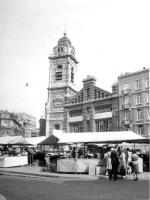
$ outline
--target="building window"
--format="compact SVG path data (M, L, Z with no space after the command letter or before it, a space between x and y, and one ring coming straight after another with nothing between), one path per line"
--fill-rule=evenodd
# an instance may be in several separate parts
M78 102L80 102L80 94L78 97Z
M147 112L147 120L150 120L150 111L148 107Z
M110 112L112 111L111 105L107 106L108 107L104 106L96 106L95 109L95 113L99 113Z
M62 80L62 65L58 65L56 71L56 81Z
M90 121L87 121L87 132L90 132Z
M72 70L74 70L72 66L71 71L71 80L72 84L74 81L74 71Z
M89 88L85 91L87 91L87 100L90 99L90 88Z
M70 117L82 116L82 110L72 110L74 111L70 111L69 114Z
M147 93L146 96L146 103L149 103L149 93Z
M100 91L98 91L98 97L99 99L101 94Z
M143 133L143 125L139 125L141 126L138 126L138 134L142 135Z
M83 91L81 94L81 100L83 103Z
M124 99L124 107L127 108L128 108L130 104L129 103L129 96L127 94Z
M141 82L142 81L138 80L136 82L136 90L142 89L141 88Z
M125 113L125 122L129 122L130 118L130 112L128 111L126 112Z
M58 50L59 53L62 53L64 49L62 48L64 47L59 47Z
M90 107L86 107L86 113L89 114L90 114Z
M141 96L141 94L137 94L136 97L136 104L138 105L142 103Z
M95 121L96 131L97 132L105 132L112 131L112 120L108 119L110 120L99 120Z
M103 99L105 94L103 93L102 93L102 97Z
M97 97L97 90L95 88L95 100Z
M80 123L70 123L69 126L69 132L83 132L83 127L82 122Z
M149 88L149 78L147 78L146 81L146 88Z
M142 111L143 110L139 109L137 111L137 118L138 122L140 120L142 120Z

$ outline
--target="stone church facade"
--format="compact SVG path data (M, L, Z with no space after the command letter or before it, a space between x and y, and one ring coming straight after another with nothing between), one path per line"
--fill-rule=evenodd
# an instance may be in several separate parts
M50 63L49 72L48 98L45 107L46 129L46 136L52 135L53 129L63 130L65 132L90 132L113 131L117 131L119 122L118 111L117 85L114 85L112 89L112 93L106 91L100 88L95 85L96 79L90 76L83 80L83 88L78 92L76 91L75 84L75 74L77 67L78 62L75 56L75 48L73 47L71 42L64 32L64 36L58 40L58 44L53 50L53 54L49 56Z
M77 92L75 88L75 74L78 62L75 56L75 48L73 47L71 42L66 35L66 33L65 32L63 37L59 39L57 46L53 48L53 54L49 56L50 63L49 72L49 76L48 95L48 99L46 103L45 109L46 121L46 136L48 136L53 133L53 129L58 129L63 130L64 124L64 107L65 99L76 94Z

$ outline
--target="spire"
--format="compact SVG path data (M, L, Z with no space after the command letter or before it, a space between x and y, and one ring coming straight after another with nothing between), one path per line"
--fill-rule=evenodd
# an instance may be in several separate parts
M65 38L67 34L66 31L66 23L65 25L64 36Z

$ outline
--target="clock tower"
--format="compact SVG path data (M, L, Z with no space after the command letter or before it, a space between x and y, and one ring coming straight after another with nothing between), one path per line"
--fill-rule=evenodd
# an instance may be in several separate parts
M58 42L57 46L53 48L53 54L49 56L50 63L49 72L48 96L48 98L45 106L46 128L46 135L47 137L52 134L53 130L54 129L63 130L64 122L64 107L65 99L70 97L76 94L77 93L75 87L75 74L78 62L75 56L75 48L73 47L71 42L66 35L64 32L64 36L58 40Z

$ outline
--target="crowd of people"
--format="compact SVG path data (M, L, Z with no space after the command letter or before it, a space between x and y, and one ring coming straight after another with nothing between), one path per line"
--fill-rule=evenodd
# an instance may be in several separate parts
M104 158L106 162L107 175L108 175L110 180L117 180L118 174L122 178L127 175L133 173L134 179L135 181L138 180L139 169L139 165L138 160L139 156L137 155L136 150L131 151L131 150L127 148L128 149L121 148L123 147L116 147L118 146L111 148L107 148L107 152L104 154Z

